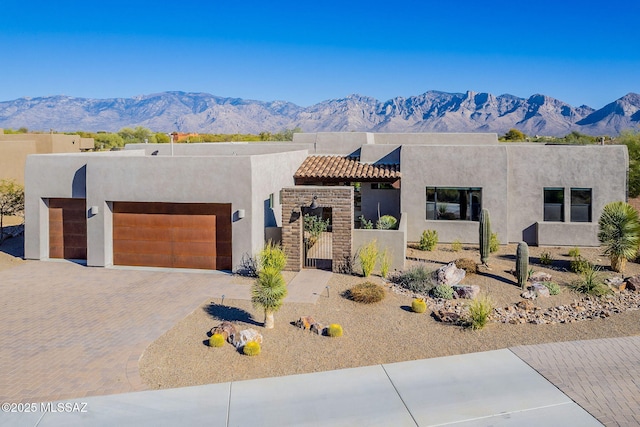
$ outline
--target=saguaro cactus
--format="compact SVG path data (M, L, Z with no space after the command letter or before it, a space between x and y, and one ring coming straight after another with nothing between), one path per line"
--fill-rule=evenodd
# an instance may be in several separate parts
M481 262L486 266L488 262L490 250L491 227L490 222L489 211L486 209L482 209L480 216L479 231L479 241Z
M526 242L520 242L518 245L516 255L516 275L518 282L522 289L525 289L528 277L529 261L529 255L528 246Z

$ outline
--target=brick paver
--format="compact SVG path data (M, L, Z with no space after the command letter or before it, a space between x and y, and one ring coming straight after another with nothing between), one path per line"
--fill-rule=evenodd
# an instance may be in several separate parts
M34 402L136 391L146 389L138 374L138 360L147 346L206 300L225 292L228 299L249 295L249 285L236 283L238 279L229 275L210 273L192 273L110 269L85 267L68 262L42 262L32 261L0 272L0 402Z
M513 352L606 426L640 426L640 336L613 338L584 341L562 342L510 348Z

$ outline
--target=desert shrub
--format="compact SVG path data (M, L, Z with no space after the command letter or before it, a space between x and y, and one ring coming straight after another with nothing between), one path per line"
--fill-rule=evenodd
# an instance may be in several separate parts
M468 306L467 320L467 324L471 329L478 330L484 328L488 322L494 309L494 304L488 296L484 295L471 301Z
M550 295L556 295L560 294L561 290L560 286L557 283L553 282L542 282L542 283L549 291Z
M434 288L432 289L431 293L434 298L447 299L453 299L454 295L454 291L452 287L448 285L438 285Z
M276 244L269 240L265 245L258 255L259 268L262 270L268 268L272 268L277 270L282 271L286 265L287 258L285 253L281 246Z
M368 277L372 272L375 267L378 255L378 249L376 240L374 239L360 249L358 254L359 260L363 273L363 277Z
M489 249L490 253L494 253L498 251L500 247L500 244L497 233L492 233L490 238Z
M438 234L436 230L424 230L421 237L418 247L420 250L427 251L432 251L436 246L438 242Z
M457 268L465 270L466 275L476 274L478 268L477 264L474 260L466 258L461 258L459 259L454 261L455 264Z
M586 259L580 255L574 257L570 262L570 270L575 273L580 274L588 270L593 267L591 263Z
M340 324L330 324L327 328L327 335L331 337L341 337L343 334L343 330Z
M462 244L460 240L458 238L451 243L451 249L455 252L460 252L462 249Z
M223 335L218 333L216 333L211 336L209 340L209 346L212 347L223 347L226 341Z
M397 275L393 279L394 283L410 291L423 294L427 293L434 287L433 278L433 273L424 266L420 265L417 265L406 270Z
M426 302L424 298L416 298L412 300L412 302L411 307L413 312L418 313L423 313L425 312L427 307Z
M572 258L576 258L580 256L580 248L576 247L573 247L573 248L569 250L568 255Z
M380 217L376 224L376 229L389 230L396 229L397 225L397 219L394 217L390 215L382 215L384 216Z
M261 351L261 347L259 343L254 341L249 341L243 348L243 353L246 355L251 356L255 356L259 355Z
M581 278L572 283L572 287L575 291L586 294L597 296L603 296L609 294L611 291L609 287L605 285L602 277L599 272L599 268L589 264L587 268L581 272Z
M379 257L380 267L381 276L386 279L388 275L392 260L391 255L387 247L385 247L384 251L381 253Z
M628 259L633 259L637 256L640 243L640 218L637 210L626 202L618 201L605 205L598 223L599 225L598 239L603 244L604 252L610 259L612 269L617 272L623 273Z
M351 255L344 255L342 262L339 263L337 267L337 272L342 274L351 275L355 274L355 270L356 262L358 258L358 253Z
M549 252L546 251L541 253L539 258L540 262L540 264L544 265L548 265L547 266L552 264L554 260L553 255Z
M361 215L359 218L361 225L361 229L373 229L373 225L372 221L368 220L363 216L365 215Z
M250 256L248 253L244 253L242 256L239 267L237 268L236 273L243 276L252 277L257 277L258 273L258 262L255 257Z
M320 235L328 229L329 224L330 220L321 220L323 219L314 215L305 214L303 219L304 225L304 231L309 234L309 240L308 244L311 246L315 243Z
M348 294L350 299L354 301L367 304L376 303L382 301L385 297L386 293L384 288L380 285L369 282L365 282L356 285L349 289Z

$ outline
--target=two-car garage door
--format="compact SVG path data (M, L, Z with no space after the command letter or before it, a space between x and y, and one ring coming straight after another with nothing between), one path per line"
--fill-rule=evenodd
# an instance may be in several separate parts
M231 270L232 264L231 204L193 203L157 203L135 202L113 202L113 265L149 266L183 268Z

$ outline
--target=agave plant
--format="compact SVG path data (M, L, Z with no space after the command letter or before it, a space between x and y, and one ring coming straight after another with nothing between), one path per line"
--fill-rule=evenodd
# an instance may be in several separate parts
M605 206L599 221L599 229L598 238L605 248L604 253L611 259L611 268L617 272L624 272L627 260L635 258L637 254L640 243L640 220L637 211L630 205L624 202L619 201L610 203Z

